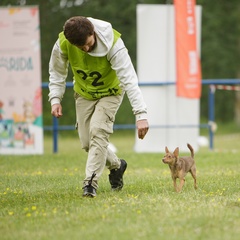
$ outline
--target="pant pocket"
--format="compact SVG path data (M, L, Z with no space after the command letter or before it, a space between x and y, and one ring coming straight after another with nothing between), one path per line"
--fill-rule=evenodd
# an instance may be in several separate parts
M111 111L103 107L98 106L95 111L94 121L93 121L91 125L92 129L91 130L96 134L95 130L96 131L100 131L102 130L109 134L113 133L113 130L114 116Z
M78 99L80 95L78 93L74 92L74 99L77 100Z

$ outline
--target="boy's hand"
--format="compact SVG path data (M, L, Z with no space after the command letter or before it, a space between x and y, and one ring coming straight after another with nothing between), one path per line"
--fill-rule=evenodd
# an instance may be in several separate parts
M149 128L148 121L145 119L141 120L138 120L136 123L138 131L138 137L141 139L143 139L147 133Z
M54 104L53 106L52 104L51 113L52 115L58 118L62 116L63 115L62 112L62 108L61 104Z

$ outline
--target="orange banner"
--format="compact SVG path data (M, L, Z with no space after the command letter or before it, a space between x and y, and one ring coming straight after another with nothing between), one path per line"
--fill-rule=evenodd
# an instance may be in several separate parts
M175 12L175 22L176 44L176 62L177 82L177 96L181 97L192 98L200 98L201 94L201 66L198 52L197 51L196 23L195 12L195 0L174 0Z

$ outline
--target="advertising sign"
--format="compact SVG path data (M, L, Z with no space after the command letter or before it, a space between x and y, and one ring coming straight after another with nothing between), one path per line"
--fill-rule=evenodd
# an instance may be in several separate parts
M39 11L38 6L29 6L25 7L6 7L0 8L0 154L43 154L43 134L42 111L41 75L40 40Z
M196 19L195 14L195 0L174 0L175 12L175 20L176 42L176 60L177 68L176 66L177 74L177 94L179 97L194 98L201 98L201 72L200 61L198 52L197 47Z

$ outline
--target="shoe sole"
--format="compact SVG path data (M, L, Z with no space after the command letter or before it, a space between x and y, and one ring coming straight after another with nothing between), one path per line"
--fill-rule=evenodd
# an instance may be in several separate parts
M88 197L92 198L96 197L96 195L88 193L89 194L83 194L83 197Z

